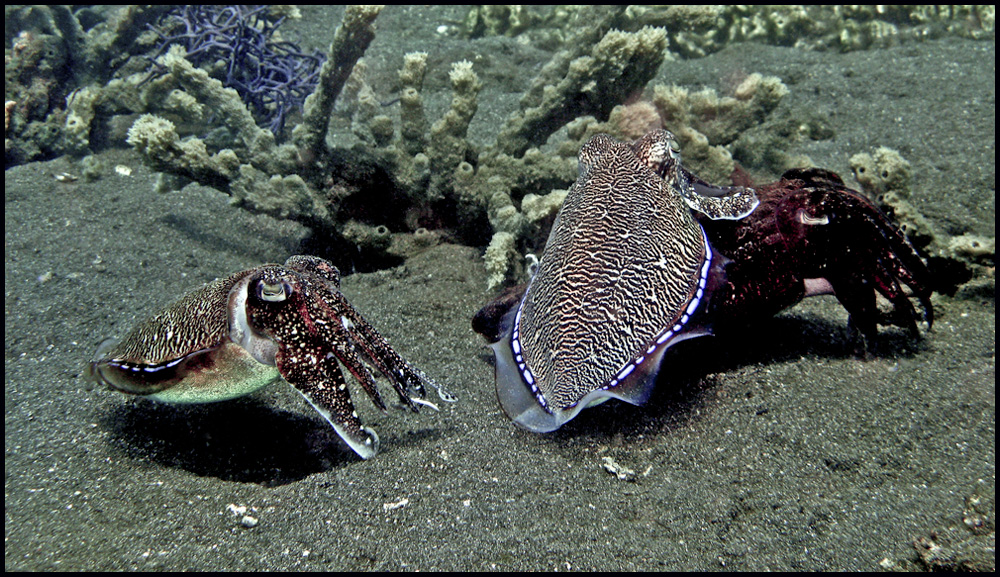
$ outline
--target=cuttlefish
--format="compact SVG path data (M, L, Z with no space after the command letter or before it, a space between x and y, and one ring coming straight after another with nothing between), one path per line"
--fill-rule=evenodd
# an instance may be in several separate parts
M124 392L172 403L198 403L219 401L245 395L279 380L285 380L311 404L360 457L367 459L376 454L379 444L375 431L363 425L351 400L347 384L337 361L343 364L382 411L387 410L364 358L390 381L403 404L416 412L418 405L437 407L424 399L426 385L436 389L442 400L455 401L454 397L405 360L390 345L386 339L340 293L340 273L329 261L309 256L291 256L284 265L270 264L248 269L202 286L134 328L121 342L104 344L86 370L90 378Z
M500 339L492 345L496 360L496 388L502 408L517 425L535 432L554 431L584 408L614 398L641 405L648 397L664 353L676 342L710 333L711 328L703 309L722 280L727 259L713 250L703 229L692 214L692 209L712 219L742 219L759 205L753 189L742 187L715 187L697 178L682 166L672 133L658 129L629 144L603 134L595 135L579 152L579 177L570 190L555 221L536 272L519 303L503 319Z

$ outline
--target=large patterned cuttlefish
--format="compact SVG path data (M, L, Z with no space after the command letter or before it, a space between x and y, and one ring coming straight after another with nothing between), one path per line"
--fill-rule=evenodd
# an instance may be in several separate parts
M363 459L376 455L379 439L372 429L363 425L356 412L337 360L344 365L380 409L386 410L372 374L362 359L367 359L375 369L389 379L403 404L416 411L418 405L435 406L423 398L426 384L436 389L443 400L454 401L452 396L403 359L339 291L340 273L331 263L316 257L292 256L283 265L271 264L248 269L202 286L136 327L120 343L102 346L86 371L91 378L125 392L172 403L197 403L219 401L241 396L284 378L331 424L341 438Z
M492 345L496 359L496 387L503 410L521 427L537 432L554 431L584 408L614 397L637 405L647 400L664 352L678 341L710 333L703 309L722 278L726 258L714 252L692 209L714 219L740 219L750 214L759 203L752 188L716 188L702 181L683 168L670 131L657 130L632 143L622 143L605 134L596 135L580 149L578 179L570 190L554 224L538 268L518 306L513 307L503 321L503 336Z

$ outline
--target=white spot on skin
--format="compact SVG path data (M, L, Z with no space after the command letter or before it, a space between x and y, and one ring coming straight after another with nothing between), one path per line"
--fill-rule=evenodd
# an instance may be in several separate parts
M797 212L797 218L802 224L809 225L824 225L829 224L830 220L827 215L823 215L817 218L811 217L805 210L801 209Z

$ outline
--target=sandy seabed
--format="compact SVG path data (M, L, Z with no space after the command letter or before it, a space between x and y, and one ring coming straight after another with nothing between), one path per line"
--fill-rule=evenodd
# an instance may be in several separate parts
M360 461L290 387L277 385L240 400L183 408L129 398L86 382L81 372L98 345L206 280L297 253L308 232L300 226L232 208L223 194L194 184L169 195L153 192L154 176L130 150L101 152L107 175L94 182L60 183L52 176L73 167L67 159L22 165L5 171L5 569L10 570L711 570L869 570L884 567L917 568L913 540L934 534L954 557L994 565L993 534L975 535L964 528L974 507L985 511L992 528L995 486L995 295L956 299L935 294L936 324L920 343L895 330L885 330L875 355L856 357L846 331L846 313L831 296L812 300L738 335L688 342L667 357L655 397L643 408L609 402L586 412L554 434L536 435L515 429L494 399L491 355L468 323L487 298L481 248L439 244L392 270L344 276L343 292L402 354L461 398L438 413L377 412L355 387L361 417L381 434L382 450L372 461ZM914 204L945 231L995 235L995 43L951 39L845 54L741 44L700 60L665 62L655 82L716 86L734 72L779 75L792 90L780 107L820 111L835 130L834 139L794 144L792 149L849 178L848 157L883 145L898 149L914 166ZM499 41L512 52L529 50L510 40L474 41L452 39L438 53L427 83L447 101L446 73L451 61L469 58L485 82L474 132L482 135L514 109L519 94L546 55L520 54L524 77L504 85L510 61L492 52ZM372 67L397 68L403 52L427 48L442 15L387 7L368 57ZM322 27L308 16L301 29L317 28L315 45L324 48L335 26ZM130 177L112 171L119 163L133 168ZM609 475L608 463L633 474Z

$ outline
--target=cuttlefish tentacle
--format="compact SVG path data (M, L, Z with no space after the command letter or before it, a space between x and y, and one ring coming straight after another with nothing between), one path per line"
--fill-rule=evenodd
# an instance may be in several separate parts
M282 267L269 267L251 280L251 293L247 303L248 323L279 345L275 363L282 377L309 401L359 455L369 459L377 450L377 436L362 426L338 363L343 363L358 381L377 407L385 412L385 406L375 384L374 377L355 352L349 332L340 321L340 317L330 305L339 302L340 293L329 291L327 283L303 283L297 271Z
M293 268L315 270L328 280L332 287L324 302L327 307L338 313L352 343L361 355L374 366L377 371L389 379L403 404L415 410L418 405L427 406L437 410L437 406L421 398L426 394L425 384L434 388L440 398L447 402L454 402L458 399L443 387L428 377L417 368L409 364L392 348L388 342L347 300L339 290L339 271L325 260L308 256L294 256L287 261ZM371 383L376 395L373 382L355 374L364 387L366 382ZM352 363L345 363L347 367L360 366ZM375 404L382 403L380 397ZM347 354L355 354L352 350Z
M378 451L379 439L372 429L363 426L352 400L343 374L338 365L337 359L332 355L314 356L301 354L301 349L289 346L280 348L276 356L276 363L280 368L281 376L315 408L334 428L338 434L357 454L366 459L372 457Z
M288 258L286 266L300 273L310 272L324 279L326 283L317 283L309 288L298 289L304 291L302 302L297 305L302 319L315 324L314 314L310 309L316 309L315 314L324 319L342 319L340 323L323 321L323 329L330 331L332 335L326 335L327 340L334 348L335 356L340 359L379 409L386 413L386 407L375 382L375 377L362 360L357 351L358 341L351 332L356 325L342 321L348 313L360 320L358 324L369 326L353 308L339 290L340 280L339 271L325 260L310 256L299 255ZM373 363L380 372L386 374L377 363ZM385 342L385 349L391 352L391 347ZM313 306L306 305L311 302Z

